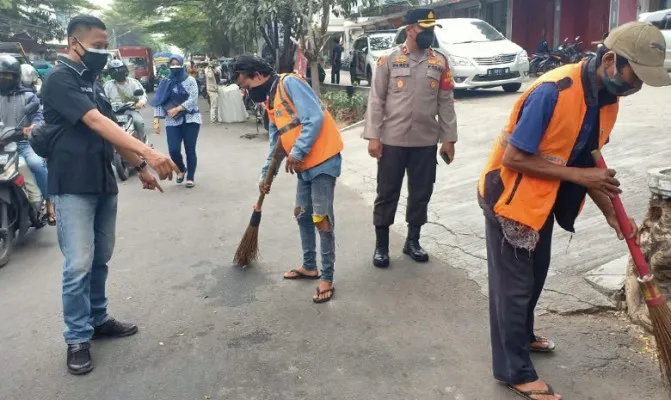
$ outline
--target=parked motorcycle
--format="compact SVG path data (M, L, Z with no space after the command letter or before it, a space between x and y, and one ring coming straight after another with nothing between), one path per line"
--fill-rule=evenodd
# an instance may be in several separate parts
M537 53L532 56L530 62L530 75L537 77L547 72L557 68L563 65L575 63L579 62L584 56L581 49L581 43L579 35L572 44L567 37L558 48L545 53Z
M134 122L130 115L125 114L127 110L135 110L137 101L144 93L140 88L132 94L137 97L135 102L117 103L112 104L112 108L119 126L132 136L139 140L143 140L144 144L148 144L147 134L143 139L135 129ZM121 181L126 181L129 177L132 170L131 165L115 150L113 164L116 171L117 175Z
M36 112L40 106L36 103L31 103L23 108L23 116L16 127L6 127L0 121L0 266L6 265L12 256L14 240L23 237L31 227L39 229L45 226L45 215L43 210L36 208L29 200L25 188L25 180L19 169L20 157L18 153L16 141L24 140L23 132L21 127L25 119Z

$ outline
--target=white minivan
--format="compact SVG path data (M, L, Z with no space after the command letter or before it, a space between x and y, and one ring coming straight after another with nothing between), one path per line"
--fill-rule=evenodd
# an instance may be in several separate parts
M443 27L435 27L436 40L433 47L437 49L448 57L448 61L453 74L456 89L468 89L502 87L507 92L515 92L519 90L524 82L529 80L529 59L526 51L511 41L484 20L465 18L438 19L437 23ZM404 44L407 34L404 26L398 30L395 41L396 45Z
M658 27L663 33L666 43L666 56L664 65L667 71L671 71L671 9L667 9L654 12L640 14L639 21L648 22Z

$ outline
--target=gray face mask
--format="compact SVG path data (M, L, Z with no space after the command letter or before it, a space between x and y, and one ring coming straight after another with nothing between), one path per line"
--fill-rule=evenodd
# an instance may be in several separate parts
M619 97L623 97L631 95L641 90L641 87L635 87L627 82L623 77L621 73L615 67L615 75L612 77L609 76L606 67L602 65L602 81L605 89L610 93L614 95ZM616 57L613 62L616 64Z

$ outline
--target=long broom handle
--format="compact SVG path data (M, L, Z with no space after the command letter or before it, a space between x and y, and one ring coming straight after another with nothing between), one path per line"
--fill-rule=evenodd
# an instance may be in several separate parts
M279 159L279 155L284 151L280 140L278 139L273 155L271 162L265 176L264 181L264 185L271 185L274 179L275 175L275 171L280 163ZM257 200L256 205L257 210L260 210L263 204L266 194L263 192L261 192Z
M618 223L623 235L624 235L631 255L638 272L641 279L647 279L651 274L648 264L639 246L637 245L635 237L631 238L629 237L633 230L630 221L620 197L616 194L611 200L617 219ZM595 161L596 167L606 169L608 168L602 155L599 150L596 150L591 153Z

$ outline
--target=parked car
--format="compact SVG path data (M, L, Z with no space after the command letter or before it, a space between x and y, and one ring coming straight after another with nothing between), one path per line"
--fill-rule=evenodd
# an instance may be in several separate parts
M455 18L451 19L442 19L437 21L443 28L435 27L436 39L433 46L446 55L452 72L456 90L501 87L507 92L515 92L519 90L524 82L529 80L529 61L527 52L518 45L509 40L492 26L483 20L466 18ZM404 43L407 36L406 30L404 26L398 30L395 42L398 46Z
M645 22L649 22L658 27L663 33L666 43L666 55L664 65L667 71L671 71L671 8L659 11L640 14L639 20Z
M359 84L361 80L366 80L370 86L377 61L380 57L389 54L394 46L395 30L389 31L374 31L365 33L355 40L349 67L351 78L351 82Z

